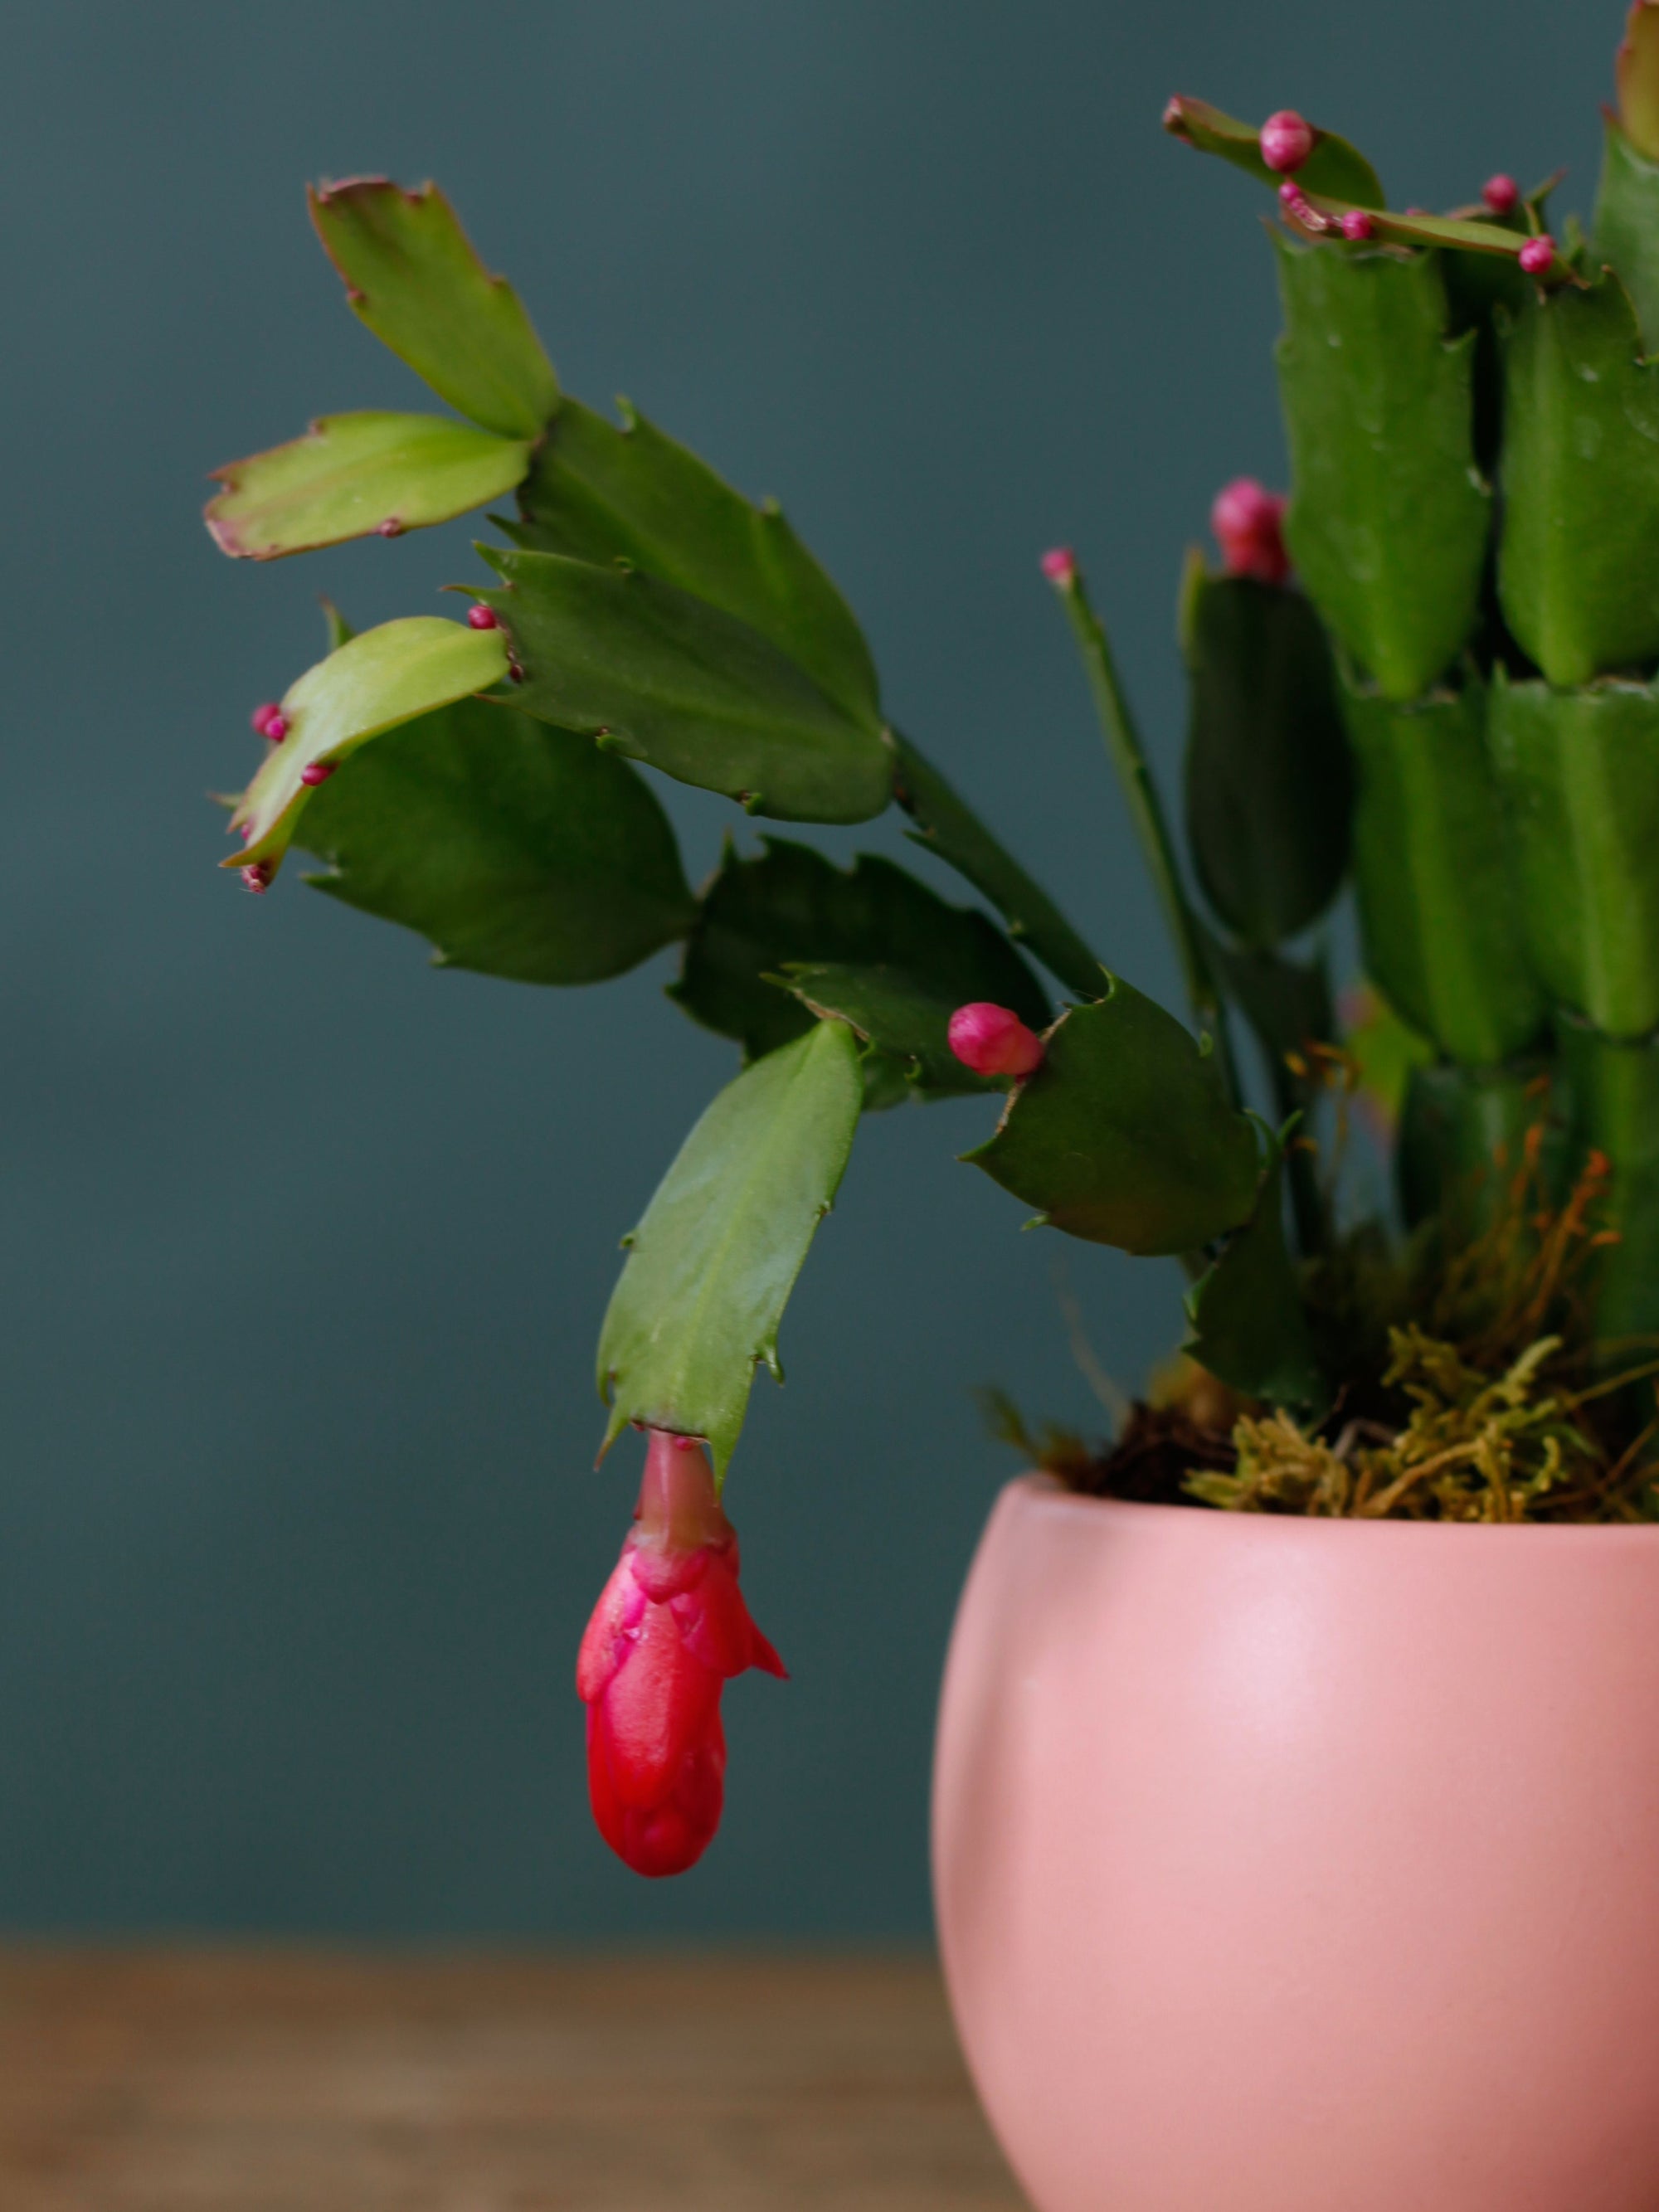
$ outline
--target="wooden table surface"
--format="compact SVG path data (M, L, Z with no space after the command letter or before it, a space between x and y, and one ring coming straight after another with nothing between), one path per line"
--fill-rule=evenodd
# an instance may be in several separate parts
M971 2100L933 1966L919 1960L420 1958L276 1951L58 1952L0 1952L0 2205L7 2212L1019 2212L1020 2203Z

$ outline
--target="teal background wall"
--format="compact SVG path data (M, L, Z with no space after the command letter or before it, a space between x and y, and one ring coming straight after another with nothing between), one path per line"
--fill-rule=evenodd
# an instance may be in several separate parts
M1401 200L1449 204L1501 165L1529 179L1565 159L1587 203L1620 9L1431 0L502 0L488 10L414 0L7 3L0 7L0 197L6 219L3 805L0 805L0 1923L16 1929L638 1936L914 1935L926 1928L925 1796L931 1709L953 1595L1007 1455L982 1436L969 1386L1000 1381L1040 1413L1093 1420L1055 1301L1056 1239L1020 1236L1018 1207L953 1158L986 1124L975 1103L872 1121L786 1324L787 1391L762 1378L730 1489L753 1604L795 1678L736 1686L727 1826L703 1867L675 1886L636 1883L588 1829L571 1671L576 1638L625 1528L639 1453L625 1445L597 1477L590 1354L624 1231L732 1056L661 1000L665 960L601 993L555 994L427 969L420 942L283 884L262 903L215 872L222 832L204 792L240 784L258 753L245 717L320 652L319 589L360 624L433 607L435 586L474 573L465 526L258 570L221 561L198 525L204 471L344 406L422 404L420 386L349 317L303 215L303 179L373 169L445 184L489 259L515 279L571 388L596 403L623 389L753 494L779 493L867 623L894 712L999 820L1116 966L1173 1001L1174 979L1036 554L1069 538L1085 558L1165 771L1178 757L1176 574L1223 477L1282 470L1268 355L1276 319L1259 195L1161 137L1162 100L1180 88L1252 116L1291 101L1364 143ZM1068 1245L1069 1279L1109 1366L1130 1383L1177 1334L1175 1273ZM728 811L664 786L697 874L712 865ZM836 844L905 849L891 822Z

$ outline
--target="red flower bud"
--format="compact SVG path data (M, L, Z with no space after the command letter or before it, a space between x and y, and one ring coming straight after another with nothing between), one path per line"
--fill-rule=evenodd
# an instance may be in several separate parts
M1290 562L1283 540L1282 524L1285 501L1283 496L1268 492L1256 479L1241 477L1223 488L1212 504L1210 520L1227 570L1232 575L1250 577L1267 584L1281 584L1290 571Z
M593 1816L607 1844L635 1873L655 1877L680 1873L696 1863L717 1831L722 1808L726 1747L719 1704L725 1681L753 1667L781 1677L786 1672L773 1646L755 1626L739 1589L738 1540L718 1501L707 1455L699 1442L653 1429L635 1522L585 1632L577 1664L577 1692L587 1705L587 1776Z
M1341 228L1343 237L1352 242L1364 242L1372 237L1375 227L1371 215L1364 210L1352 208L1341 217Z
M270 725L272 720L282 720L280 708L276 702L268 702L259 705L254 709L251 717L252 726L257 733L263 737L270 736Z
M1316 137L1310 125L1296 111L1285 110L1274 112L1263 125L1259 137L1262 161L1270 170L1279 173L1291 172L1301 167L1313 149Z
M1512 213L1519 200L1519 188L1514 178L1500 173L1489 179L1482 187L1481 198L1492 215L1501 218Z
M1547 234L1528 240L1521 249L1518 258L1521 269L1529 275L1540 276L1550 268L1554 258L1555 250L1553 239Z
M1076 583L1078 573L1078 563L1073 551L1068 547L1057 547L1045 552L1041 557L1040 566L1044 577L1060 589L1069 589Z
M309 787L316 787L325 781L334 774L337 763L318 762L307 765L301 773L301 784Z
M271 878L271 871L269 863L255 862L244 866L240 872L240 879L246 889L252 893L262 895L268 890Z
M493 630L498 627L498 619L493 609L483 603L471 605L468 611L467 620L470 627L477 631Z
M989 1002L972 1002L957 1008L950 1019L947 1035L951 1050L959 1060L980 1075L1025 1077L1038 1066L1045 1055L1042 1042L1012 1011Z

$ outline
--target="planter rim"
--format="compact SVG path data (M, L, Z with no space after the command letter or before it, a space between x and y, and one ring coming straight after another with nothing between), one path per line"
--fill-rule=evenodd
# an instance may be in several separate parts
M1031 1471L1009 1480L999 1494L999 1503L1018 1504L1067 1518L1116 1520L1187 1525L1196 1539L1224 1541L1281 1547L1374 1541L1438 1544L1452 1540L1520 1540L1529 1544L1553 1538L1558 1544L1596 1542L1612 1548L1609 1540L1648 1549L1659 1540L1659 1523L1529 1522L1497 1523L1359 1518L1252 1512L1099 1497L1068 1491L1051 1474Z

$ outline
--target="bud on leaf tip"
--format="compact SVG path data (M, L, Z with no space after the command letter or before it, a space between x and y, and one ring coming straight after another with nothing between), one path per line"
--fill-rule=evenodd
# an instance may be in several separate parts
M1343 236L1351 242L1360 243L1370 240L1374 234L1374 222L1370 213L1362 209L1352 209L1343 215L1340 226Z
M1284 496L1268 492L1257 480L1247 477L1233 480L1218 493L1211 509L1211 524L1228 574L1269 584L1282 584L1289 572L1290 562L1283 538Z
M1518 185L1511 176L1500 173L1491 177L1481 188L1481 199L1492 214L1501 218L1511 214L1518 204L1520 196Z
M268 702L257 706L251 716L252 727L262 737L269 737L269 724L274 719L281 720L279 705L274 702Z
M1059 588L1068 589L1076 583L1078 566L1075 556L1071 548L1060 547L1046 551L1042 556L1040 564L1042 574Z
M276 708L272 708L265 716L261 732L269 742L274 744L281 744L286 738L289 726L287 718Z
M263 895L270 887L270 875L267 864L263 863L252 863L240 870L240 879L246 890L252 893Z
M1040 1065L1045 1054L1042 1042L1012 1011L990 1002L972 1002L957 1008L948 1025L948 1040L951 1052L961 1062L981 1076L1027 1076Z
M301 773L301 782L308 787L315 787L327 781L333 774L337 763L318 762L307 765Z
M1261 157L1267 168L1277 173L1293 172L1304 164L1313 149L1316 137L1310 125L1296 112L1284 109L1270 116L1261 127L1260 140Z
M1520 252L1518 258L1521 268L1528 275L1540 276L1550 268L1554 258L1555 249L1553 239L1547 233L1528 240Z
M1636 149L1649 160L1659 161L1659 0L1634 0L1627 21L1625 38L1617 52L1616 76L1620 123Z
M471 605L468 610L467 619L470 628L478 631L493 630L498 627L498 619L493 609L481 603Z

